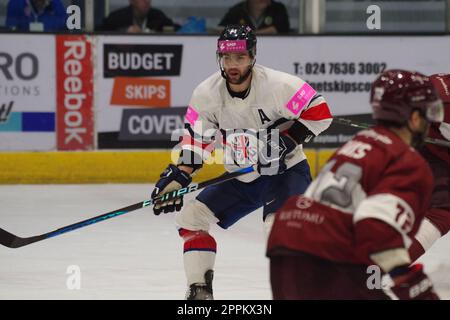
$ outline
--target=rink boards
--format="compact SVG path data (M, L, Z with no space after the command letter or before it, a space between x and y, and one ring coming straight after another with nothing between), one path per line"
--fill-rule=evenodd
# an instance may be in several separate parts
M89 152L85 151L77 152L10 152L0 153L0 184L53 184L90 183L148 183L157 181L160 174L172 159L170 151L160 150L158 151L95 151ZM332 149L306 149L305 153L311 168L313 177L335 150ZM211 161L194 177L194 181L201 181L215 177L224 172L223 166Z

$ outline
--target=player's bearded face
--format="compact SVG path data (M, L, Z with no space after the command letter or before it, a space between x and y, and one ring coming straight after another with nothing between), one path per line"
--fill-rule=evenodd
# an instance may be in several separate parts
M223 54L220 60L220 64L226 75L228 82L235 84L240 84L245 80L248 73L253 64L253 60L247 52L243 53L229 53Z

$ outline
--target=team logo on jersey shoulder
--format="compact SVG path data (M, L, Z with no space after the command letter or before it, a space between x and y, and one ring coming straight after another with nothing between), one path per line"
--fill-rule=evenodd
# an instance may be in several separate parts
M308 106L312 99L316 94L317 93L309 84L305 82L299 90L294 94L286 105L285 107L291 112L295 115L298 116L301 111Z
M189 122L192 125L190 126L194 126L199 117L199 113L195 110L195 108L190 105L189 105L187 110L186 113L185 117L185 121Z

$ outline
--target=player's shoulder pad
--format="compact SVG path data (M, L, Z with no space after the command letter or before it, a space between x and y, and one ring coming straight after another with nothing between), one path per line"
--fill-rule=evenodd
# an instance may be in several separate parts
M224 79L221 77L220 72L216 72L206 79L199 84L194 90L191 98L190 105L194 108L199 112L214 109L214 106L218 104L213 97L219 97L220 87Z
M423 158L414 148L402 142L400 138L386 129L378 127L362 130L355 135L355 139L370 144L373 151L372 153L372 157L378 159L378 163L387 162L391 162L401 166L405 169L405 172L414 172L418 170L420 171L424 166L427 167L426 161Z
M282 71L276 70L258 65L256 65L255 69L262 73L269 85L276 89L281 89L285 91L292 96L305 82L304 80L298 77Z
M306 108L317 93L306 81L296 76L280 71L275 70L268 68L263 68L266 75L269 87L273 89L273 91L284 110L282 112L291 117L298 117L301 111Z

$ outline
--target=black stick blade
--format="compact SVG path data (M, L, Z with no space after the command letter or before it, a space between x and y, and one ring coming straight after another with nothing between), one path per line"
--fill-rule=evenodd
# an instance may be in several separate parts
M22 238L14 235L5 230L0 228L0 244L10 248L18 248L35 242L44 239L45 237L44 235L27 238Z

